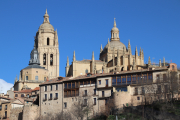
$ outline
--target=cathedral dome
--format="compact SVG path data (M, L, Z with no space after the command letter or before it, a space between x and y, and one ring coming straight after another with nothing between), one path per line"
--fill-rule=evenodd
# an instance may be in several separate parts
M122 42L118 41L112 41L108 43L104 48L105 49L107 49L110 43L110 48L113 49L113 48L121 50L123 50L123 46L125 50L126 48L126 47Z
M54 27L49 23L44 23L40 25L39 29L50 29L54 30Z

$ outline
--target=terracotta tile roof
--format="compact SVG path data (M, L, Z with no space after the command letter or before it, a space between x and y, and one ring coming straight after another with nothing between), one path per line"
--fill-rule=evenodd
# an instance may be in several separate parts
M1 96L0 99L6 99L11 100L11 98L6 98L8 97Z
M39 91L39 89L41 88L37 87L32 90L33 91Z
M34 90L30 89L23 89L25 90L18 91L14 91L14 93L30 93Z
M67 81L78 80L91 78L104 77L102 76L106 77L104 76L118 75L131 73L144 72L151 71L162 70L166 70L169 68L165 67L154 67L152 70L150 69L134 70L128 71L122 71L114 73L114 72L109 73L105 73L91 74L90 76L86 75L82 75L75 77L64 77L62 80L58 80L58 77L45 82L39 85L49 84L56 83L58 83Z
M19 97L15 98L17 99L14 99L13 103L15 100L19 100L23 105L24 103L24 99Z

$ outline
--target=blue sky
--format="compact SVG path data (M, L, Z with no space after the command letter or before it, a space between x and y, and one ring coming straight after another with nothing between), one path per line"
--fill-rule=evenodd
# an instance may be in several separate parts
M71 63L74 49L76 51L76 60L91 59L92 51L94 51L95 59L99 59L100 47L101 43L103 47L107 44L108 38L110 38L110 31L113 26L114 17L116 18L117 26L120 32L120 41L127 46L128 44L128 39L130 39L132 52L134 55L136 45L139 53L140 46L144 51L145 62L148 61L148 57L150 56L153 62L157 62L164 57L167 61L171 60L179 66L180 62L179 46L180 42L180 1L178 0L125 0L75 0L66 0L62 1L58 0L17 0L19 1L11 0L0 0L0 37L1 41L0 54L0 79L2 79L9 83L14 83L15 76L19 74L20 70L28 66L31 50L33 49L34 37L39 27L43 22L43 17L46 7L50 18L50 22L58 32L60 59L60 76L65 76L65 68L67 56L68 55Z

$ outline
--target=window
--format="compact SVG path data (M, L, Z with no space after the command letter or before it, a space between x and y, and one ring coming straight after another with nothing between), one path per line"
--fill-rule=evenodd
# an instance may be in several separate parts
M72 82L72 88L75 88L75 82Z
M94 105L96 105L96 98L94 98Z
M175 65L172 65L172 69L173 71L175 67L173 66Z
M46 77L44 77L44 81L46 81Z
M99 85L101 85L101 80L99 80Z
M65 89L67 89L67 83L65 83L64 86Z
M152 74L148 74L148 79L151 80L152 80Z
M45 86L45 91L47 91L47 86Z
M26 80L28 80L28 76L26 76Z
M112 85L116 85L116 77L112 77Z
M21 94L21 97L24 97L24 94Z
M50 89L52 92L52 85L50 85Z
M43 65L46 65L46 54L44 52L43 59Z
M5 118L7 118L7 111L5 111Z
M64 102L64 108L67 108L67 102Z
M38 80L38 76L35 76L35 80Z
M161 85L158 85L158 91L156 92L161 93Z
M84 96L87 96L87 90L84 90Z
M96 89L94 89L94 95L96 95Z
M156 76L157 80L160 80L160 77L158 73Z
M75 90L72 90L72 97L76 96L75 95Z
M135 95L138 95L138 88L135 88Z
M47 98L47 94L44 94L44 99L46 102Z
M87 99L84 99L84 106L87 106Z
M166 74L163 74L163 81L166 81L167 79Z
M115 33L115 38L117 38L117 33Z
M121 77L119 75L117 78L117 84L120 85L121 85Z
M127 77L127 84L131 84L131 76L129 74Z
M76 90L76 93L75 93L77 97L79 94L79 90Z
M58 84L56 84L56 90L58 90Z
M55 100L58 99L58 93L55 93Z
M86 75L88 73L88 69L86 69L85 71Z
M106 87L108 87L108 80L106 80Z
M165 90L165 93L169 92L168 91L168 85L166 85L164 86Z
M122 84L126 84L126 76L122 76Z
M68 83L68 89L72 88L71 87L71 83Z
M135 84L136 84L136 75L132 75L132 83Z
M140 97L137 97L137 100L140 100Z
M50 54L50 65L53 65L53 54Z
M2 105L0 105L0 112L2 109Z
M76 88L80 87L79 86L79 82L76 82Z
M109 102L107 101L109 100L105 99L105 105Z
M52 93L50 93L50 97L49 100L52 100Z
M5 110L7 110L7 105L5 105Z
M15 97L18 97L18 94L15 94Z
M102 91L102 97L104 97L104 91Z
M144 87L142 87L142 93L144 96L145 92Z
M49 36L47 39L47 45L49 45Z

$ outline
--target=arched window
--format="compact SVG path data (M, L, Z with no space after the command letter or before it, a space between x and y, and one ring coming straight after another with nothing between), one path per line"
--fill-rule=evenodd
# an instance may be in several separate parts
M43 65L46 65L46 54L44 52L43 59Z
M24 94L21 94L21 97L24 97Z
M49 36L47 39L47 45L49 45Z
M35 76L35 80L38 80L38 76Z
M50 54L50 65L53 65L53 54Z

